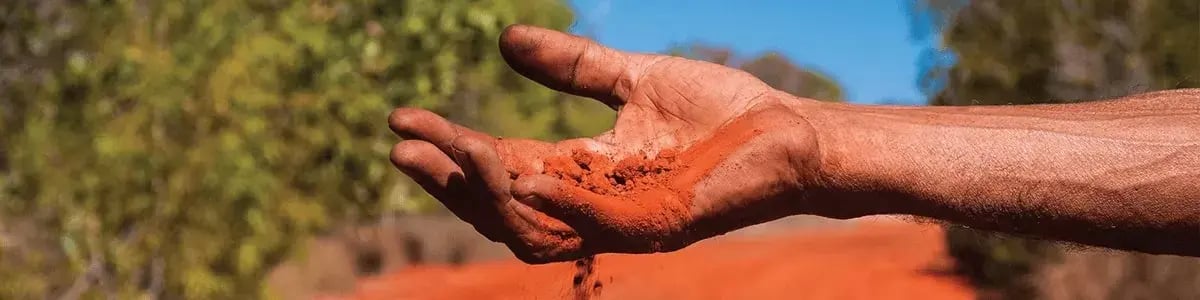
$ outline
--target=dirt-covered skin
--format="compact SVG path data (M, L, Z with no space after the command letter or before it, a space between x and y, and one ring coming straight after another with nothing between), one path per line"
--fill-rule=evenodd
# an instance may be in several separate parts
M497 139L454 124L428 111L404 108L396 110L389 119L392 129L407 139L396 146L391 157L397 166L452 210L490 239L507 244L519 258L528 262L562 261L605 252L643 253L674 250L709 236L798 212L800 208L784 209L779 202L761 201L766 196L782 199L785 191L798 191L812 170L815 146L812 129L794 107L816 101L795 98L772 89L747 73L718 65L675 57L621 53L578 37L539 28L516 26L503 33L500 49L511 66L520 73L561 91L596 98L620 110L614 129L600 136L554 143L513 139ZM547 159L582 151L599 155L614 165L631 158L657 157L660 150L678 150L680 166L655 187L624 195L601 195L546 173Z
M1101 246L1163 254L1200 255L1200 89L1157 92L1092 103L971 107L902 107L823 103L791 96L772 89L747 73L713 64L673 57L618 52L582 38L535 27L513 26L500 37L500 51L516 72L557 90L600 100L619 111L613 130L599 136L553 143L494 138L451 123L429 111L401 108L390 116L391 129L406 139L395 146L391 158L397 167L488 238L505 244L523 261L537 263L576 259L599 253L645 253L675 250L705 238L788 215L804 213L843 219L878 214L910 214L981 228Z

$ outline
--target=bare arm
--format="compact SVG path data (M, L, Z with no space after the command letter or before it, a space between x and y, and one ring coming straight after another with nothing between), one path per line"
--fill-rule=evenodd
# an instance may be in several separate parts
M568 260L600 253L645 253L671 251L715 235L794 214L812 214L841 219L878 214L920 215L980 228L1138 251L1200 256L1200 121L1200 90L1181 90L1082 104L972 107L895 107L821 103L775 90L749 74L723 66L680 58L618 51L586 39L536 27L512 26L500 37L500 52L515 71L548 87L603 102L618 111L614 127L601 135L552 143L492 137L448 121L428 111L400 107L389 117L389 126L404 139L393 148L391 158L398 168L487 238L507 245L521 259L532 264Z
M817 129L822 156L822 168L829 197L836 200L860 202L874 210L866 214L910 214L934 218L978 228L1142 252L1200 256L1200 88L1150 93L1100 102L1048 105L953 107L884 107L833 105L810 113L809 119Z

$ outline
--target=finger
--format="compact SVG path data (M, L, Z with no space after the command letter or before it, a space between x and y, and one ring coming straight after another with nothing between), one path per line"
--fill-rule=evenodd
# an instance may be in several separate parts
M479 205L490 205L498 217L499 222L513 231L517 237L525 236L538 231L528 216L521 216L513 209L512 196L510 192L511 180L500 159L492 143L473 137L462 137L453 142L453 150L458 157L456 160L467 176L470 188L478 199L488 203L475 203Z
M406 140L398 143L392 149L390 156L391 161L399 170L407 175L430 194L439 199L448 198L447 192L453 174L462 174L462 169L437 147L427 142L419 140Z
M500 159L492 143L476 137L465 136L457 139L452 143L452 150L456 161L463 170L468 179L481 195L486 195L494 201L505 201L511 197L509 190L511 180Z
M505 139L501 142L495 144L498 152L512 177L522 175L544 173L544 160L553 156L564 155L568 156L577 151L584 151L608 156L613 152L610 146L589 138L576 138L557 142L553 144L537 140L523 139Z
M502 159L513 179L516 175L527 174L541 173L543 169L542 161L544 157L554 153L554 144L536 140L526 139L505 139L501 142L495 143L497 152Z
M614 152L613 146L599 141L593 138L574 138L558 142L554 145L558 154L570 154L579 151L583 151L597 154L605 156L611 156Z
M546 86L556 90L599 100L614 108L621 105L637 79L636 67L647 55L624 53L604 46L585 38L547 29L523 25L514 25L505 29L500 38L500 51L507 63L517 72Z
M490 141L494 139L487 135L453 123L438 115L426 110L411 108L397 108L389 115L389 127L398 135L406 139L418 139L427 141L435 145L449 156L450 154L451 144L456 137L463 136L469 136Z
M595 224L599 219L607 215L609 199L603 196L567 183L559 179L543 174L537 174L519 177L512 185L512 193L515 199L545 214L555 218L561 219L569 224L578 225L585 224Z
M472 197L467 193L468 189L463 170L438 148L429 142L418 140L407 140L397 143L393 148L390 157L394 165L440 202L455 215L476 227L481 234L493 241L502 242L508 240L506 233L497 226L496 217L490 205L479 205L470 201Z
M515 255L521 260L527 263L536 264L565 261L577 259L588 254L584 252L583 241L576 231L562 221L548 216L516 201L508 201L509 205L513 211L539 229L525 232L517 237L523 242L508 245Z

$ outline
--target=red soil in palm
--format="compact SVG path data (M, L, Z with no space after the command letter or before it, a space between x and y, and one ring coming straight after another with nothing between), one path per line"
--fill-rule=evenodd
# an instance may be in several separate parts
M594 299L967 299L973 298L973 291L959 279L939 272L948 264L942 234L938 226L890 223L868 223L844 228L808 229L780 235L749 237L726 237L701 242L676 252L647 255L599 255L592 275L598 279L604 292ZM515 260L507 260L456 267L444 266L420 266L362 281L354 294L331 299L568 299L574 294L572 276L577 270L574 262L531 266Z
M588 190L596 194L612 196L626 196L651 189L665 187L668 183L674 170L681 165L676 158L674 150L667 150L652 158L645 155L628 157L615 164L608 158L598 154L582 151L575 151L569 156L552 156L547 158L544 167L546 173L574 185ZM634 201L638 199L627 199L627 201Z

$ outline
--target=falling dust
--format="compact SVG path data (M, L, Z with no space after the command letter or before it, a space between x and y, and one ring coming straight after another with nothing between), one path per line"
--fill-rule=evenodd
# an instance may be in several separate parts
M647 155L633 156L614 164L611 159L595 153L577 150L568 156L556 156L545 159L545 173L597 194L625 198L619 201L640 201L636 195L653 189L664 189L674 170L679 167L675 150L668 150L660 153L652 159ZM573 278L573 292L575 300L588 300L599 296L603 285L596 272L596 256L589 256L575 261L576 272Z
M596 194L604 196L615 205L629 205L630 208L621 210L670 215L658 219L658 223L631 225L622 227L655 231L644 226L655 226L663 228L678 228L684 224L677 224L688 219L694 195L692 188L730 154L750 139L764 132L749 122L734 121L721 128L712 138L682 150L673 148L663 150L653 155L645 153L630 156L618 161L597 153L576 150L568 155L553 156L545 158L543 167L544 173ZM594 255L575 261L576 273L573 278L575 299L588 299L599 296L602 285L596 276ZM663 203L645 203L644 201L664 202L673 199L680 203L673 205L662 205Z
M595 256L590 256L575 261L576 271L573 281L574 300L588 300L599 296L602 288L602 284L599 280L595 270Z
M652 160L643 155L629 158L614 164L606 157L591 152L577 151L568 156L558 156L547 159L545 168L547 174L600 195L613 196L625 196L655 188L662 188L668 179L670 171L674 169L676 160L673 150L662 153ZM599 279L596 270L596 256L588 256L574 262L576 269L573 279L573 294L575 300L587 300L600 296L603 284Z

